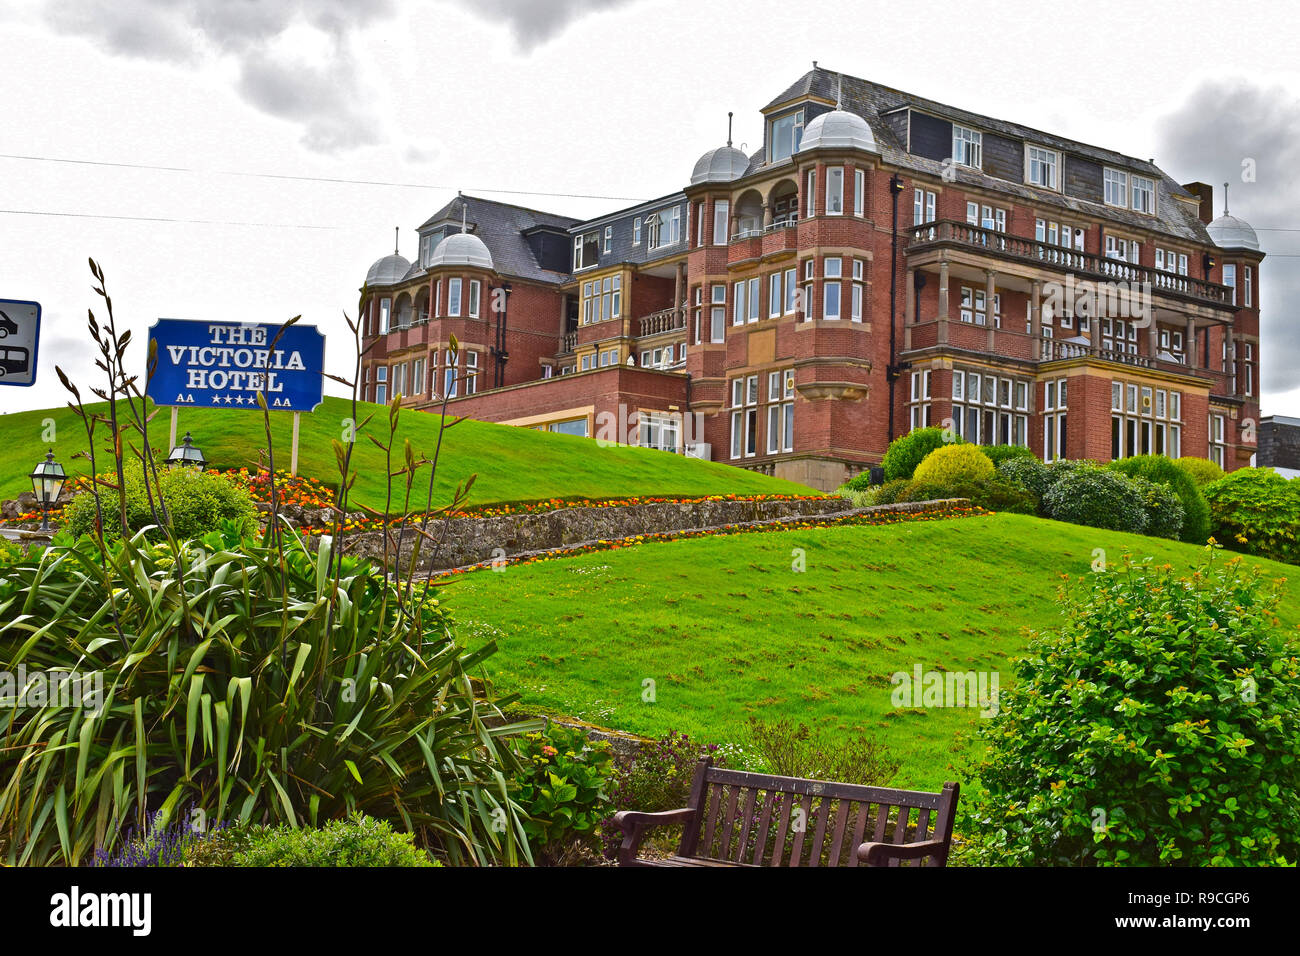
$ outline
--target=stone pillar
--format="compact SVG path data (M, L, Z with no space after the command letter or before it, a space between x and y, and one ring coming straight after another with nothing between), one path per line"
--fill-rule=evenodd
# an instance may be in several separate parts
M763 205L763 226L765 230L771 227L774 221L774 209L773 204L770 199Z
M996 292L995 287L996 271L991 270L985 270L986 278L985 292L986 306L986 350L993 353L996 347L995 336L995 312L994 305Z
M949 302L949 266L945 257L939 260L938 313L938 336L937 341L942 344L946 344L948 340Z
M1193 318L1189 317L1186 323L1184 347L1188 369L1197 369L1199 365L1196 347L1197 343L1196 341L1195 322Z
M673 305L674 310L680 309L682 305L685 265L679 263L677 268L674 273L675 283ZM627 291L625 290L625 297Z

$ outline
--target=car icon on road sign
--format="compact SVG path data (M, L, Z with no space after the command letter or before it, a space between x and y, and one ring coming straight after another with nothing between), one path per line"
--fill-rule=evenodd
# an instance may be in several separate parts
M39 303L22 300L0 300L0 385L29 386L35 382L41 311Z

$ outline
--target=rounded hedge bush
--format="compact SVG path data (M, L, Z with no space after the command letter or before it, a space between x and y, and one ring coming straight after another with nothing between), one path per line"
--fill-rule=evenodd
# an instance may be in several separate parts
M1123 563L1114 570L1096 573L1062 594L1066 622L1056 631L1036 634L1015 668L1015 680L1002 682L997 713L977 732L987 746L975 771L980 783L958 805L959 860L966 864L1198 866L1296 864L1300 852L1300 645L1275 622L1276 597L1261 587L1259 572L1244 570L1235 557L1225 563L1206 563L1187 576L1166 565Z
M1219 465L1208 459L1192 456L1184 456L1175 460L1175 464L1187 473L1199 487L1223 477L1225 473Z
M911 478L917 467L928 454L938 448L952 444L960 444L962 439L951 432L933 426L915 430L892 441L882 461L886 481Z
M1202 488L1211 510L1211 533L1216 541L1232 549L1294 564L1300 564L1300 480L1288 480L1269 468L1238 469Z
M1210 534L1210 510L1204 495L1188 472L1171 459L1162 455L1143 455L1114 461L1109 465L1111 469L1130 476L1137 476L1169 488L1180 500L1184 515L1182 523L1181 540L1204 545Z
M861 472L843 484L837 490L842 492L851 491L866 491L873 487L871 480L871 474L869 469Z
M913 474L913 480L919 482L942 484L963 480L991 479L997 473L994 464L981 450L979 446L968 444L953 444L940 447L929 453L916 468Z
M1172 489L1165 485L1135 475L1127 477L1142 497L1147 523L1145 534L1179 541L1184 527L1185 513L1182 502Z
M1071 523L1106 529L1145 533L1147 529L1146 497L1142 491L1124 475L1105 469L1091 466L1063 469L1064 473L1048 487L1041 503L1047 517Z
M997 466L1006 461L1013 460L1039 460L1037 456L1030 448L1019 445L1002 445L982 445L977 447Z
M1045 495L1051 483L1051 473L1048 466L1036 458L1011 458L996 466L999 476L1022 487L1038 501Z
M160 471L159 478L166 515L173 533L178 539L190 540L220 529L225 521L237 521L243 534L257 531L256 508L249 494L222 475L189 468ZM137 473L127 473L125 494L128 530L133 534L148 526L157 524L142 477ZM63 512L66 530L78 537L93 531L96 515L95 496L87 490L74 497ZM106 540L120 537L119 511L121 496L114 490L100 488L99 496L103 517L103 532ZM162 535L152 531L148 537L156 539Z

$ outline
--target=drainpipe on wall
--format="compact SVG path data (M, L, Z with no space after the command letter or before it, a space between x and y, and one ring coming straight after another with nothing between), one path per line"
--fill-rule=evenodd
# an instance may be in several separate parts
M903 189L903 179L895 172L888 181L892 200L891 256L890 269L890 294L889 359L887 367L888 399L888 426L887 442L893 441L895 428L895 383L901 373L901 369L896 363L897 236L898 222L898 198Z

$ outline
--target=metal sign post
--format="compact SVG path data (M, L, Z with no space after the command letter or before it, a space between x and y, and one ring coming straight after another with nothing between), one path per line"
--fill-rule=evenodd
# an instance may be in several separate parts
M258 408L257 395L261 393L269 410L293 411L291 472L296 475L301 411L313 411L323 399L324 336L316 327L295 324L286 328L267 323L196 321L160 318L148 332L157 362L147 386L147 396L159 406L172 406L171 445L175 446L178 409L184 407Z
M36 379L41 308L37 302L22 300L0 300L0 385L27 386L33 385Z

